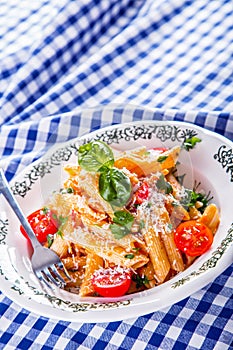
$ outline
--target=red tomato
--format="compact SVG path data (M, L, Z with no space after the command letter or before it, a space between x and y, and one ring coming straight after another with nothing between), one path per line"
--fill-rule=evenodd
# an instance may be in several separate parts
M58 230L58 223L53 217L52 213L49 209L45 208L44 209L40 209L34 212L27 217L28 221L32 228L39 242L42 243L46 242L48 233L49 234L55 234ZM23 235L27 238L28 238L27 234L22 226L20 226L20 229Z
M124 295L128 290L130 286L131 282L131 272L129 269L125 269L120 267L113 268L102 268L96 271L93 275L92 280L92 284L96 292L100 295L104 297L119 297Z
M213 240L213 235L210 229L205 225L194 220L190 220L179 224L174 233L174 237L175 243L178 249L190 256L198 256L204 253L211 247Z
M145 180L136 191L134 195L135 197L134 205L135 204L142 204L143 202L143 201L147 199L149 195L149 186L147 182Z
M162 153L168 151L168 148L164 147L156 147L151 150L153 150L159 152L157 153Z

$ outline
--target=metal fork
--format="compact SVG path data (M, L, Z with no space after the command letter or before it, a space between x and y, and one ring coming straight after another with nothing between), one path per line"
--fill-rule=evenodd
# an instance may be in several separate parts
M70 280L71 279L67 271L62 262L56 253L50 249L42 246L38 240L26 218L23 213L12 192L6 179L4 173L2 169L0 169L0 193L2 193L15 213L19 219L28 236L29 237L34 250L31 260L32 269L35 274L40 281L46 285L51 288L53 284L56 286L61 288L65 286L66 282L60 274L57 269L59 269L64 272L65 276Z

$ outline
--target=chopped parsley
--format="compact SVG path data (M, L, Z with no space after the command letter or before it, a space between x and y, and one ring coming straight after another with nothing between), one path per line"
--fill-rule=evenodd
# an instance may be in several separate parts
M136 253L140 251L140 247L136 247L131 249L136 252Z
M48 248L50 248L54 240L54 235L52 234L48 234L47 236L47 240Z
M69 187L66 189L67 193L72 194L70 193L74 193L74 189L71 187Z
M185 139L182 146L183 148L184 149L188 151L192 149L196 146L196 144L202 141L201 139L195 136L192 136L192 137Z
M134 258L134 254L130 253L128 255L127 253L124 257L128 259L133 259Z
M168 223L167 226L168 230L171 231L172 231L173 227L172 223Z
M57 221L58 225L58 229L57 234L58 235L63 238L63 235L62 230L68 219L68 217L64 217L61 215L57 216L57 215L53 213L53 218Z
M157 160L159 163L163 163L168 157L169 156L161 156L160 157L159 156Z
M45 215L48 214L49 210L49 208L45 207L44 207L41 209L43 214Z
M187 209L189 209L191 207L195 207L197 202L200 202L202 205L197 209L202 213L203 213L209 202L213 197L210 197L210 191L207 195L204 193L196 192L196 189L191 190L187 189L185 189L185 194L181 200L180 203Z
M137 274L133 275L132 279L136 284L136 288L138 289L149 283L149 278L148 280L147 276L141 276Z

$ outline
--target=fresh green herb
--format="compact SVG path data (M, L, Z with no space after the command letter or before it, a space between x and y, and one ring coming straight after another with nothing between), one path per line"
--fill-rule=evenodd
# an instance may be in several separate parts
M60 215L59 218L54 212L53 215L52 215L55 220L56 220L58 224L58 228L57 235L58 235L63 238L63 234L62 231L68 219L68 217L64 217Z
M157 160L158 162L162 163L169 157L167 156L159 156Z
M140 220L139 225L140 230L141 230L145 227L145 223L144 220Z
M111 223L110 228L112 232L112 233L116 239L120 239L124 237L131 232L126 228L126 227L118 225L119 224L112 224Z
M68 187L66 190L66 192L70 194L70 193L74 193L74 191L72 187Z
M62 233L61 229L59 229L56 234L62 238L63 238L63 231Z
M65 225L68 220L68 217L64 217L60 215L58 218L59 226L59 228L61 228Z
M126 254L124 257L128 259L133 259L134 258L134 254L130 253L132 254Z
M140 251L140 247L136 247L131 249L136 252L136 253Z
M134 221L134 216L129 212L124 210L120 210L115 212L114 213L113 222L122 226L124 226L128 228L130 230Z
M101 141L93 141L79 147L79 159L78 161L80 166L87 171L100 173L99 180L99 192L103 199L110 203L113 208L119 207L123 207L128 201L130 197L131 193L131 183L129 177L121 170L113 167L114 163L114 157L113 153L111 149L108 145Z
M149 201L146 205L146 209L147 207L148 209L152 207L152 203L150 202Z
M172 223L168 223L167 226L168 230L171 231L172 231L173 227Z
M47 237L48 248L50 248L54 240L54 235L52 234L48 234Z
M165 192L165 194L168 194L173 192L173 190L171 184L165 180L165 178L163 174L162 173L156 183L158 189Z
M137 274L133 275L132 279L136 284L136 288L138 289L149 283L149 278L148 280L147 276L141 276Z
M150 151L146 151L142 154L145 156L149 156L151 154Z
M179 207L179 205L180 205L178 201L175 200L171 202L171 205L174 207Z
M48 214L49 210L49 208L45 207L42 208L42 212L44 215Z
M188 151L192 149L196 146L196 144L202 141L201 139L195 136L193 136L191 137L184 140L186 141L184 141L182 146L184 149Z
M93 141L91 142L83 145L79 147L79 156L78 161L80 166L87 171L92 172L97 172L101 169L100 168L104 166L109 167L113 166L114 162L114 157L113 153L111 149L108 145L101 141Z
M122 171L116 168L108 168L100 174L99 179L99 191L101 196L114 207L123 207L128 201L130 197L131 191L131 183L129 177L125 175Z
M191 190L187 189L185 189L185 194L182 199L180 203L187 209L188 209L191 207L195 207L197 202L201 202L201 206L197 209L202 213L203 213L209 202L213 197L210 197L210 191L207 195L199 192L196 192L196 189Z
M68 218L69 217L64 217L60 215L58 218L59 226L65 226L63 225L67 222Z
M131 232L131 228L134 221L134 216L127 211L121 210L120 211L116 211L114 214L113 220L113 224L110 225L110 228L113 234L116 239L120 239Z

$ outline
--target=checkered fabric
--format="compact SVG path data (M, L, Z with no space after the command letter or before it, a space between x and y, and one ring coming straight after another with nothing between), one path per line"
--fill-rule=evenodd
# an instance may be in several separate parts
M214 131L233 140L233 4L231 0L198 0L194 1L176 0L74 0L47 0L35 1L1 0L0 12L0 163L9 181L27 165L44 154L51 145L62 142L107 125L147 118L140 107L136 108L136 112L125 119L114 113L110 116L99 113L91 113L82 119L82 109L115 103L123 106L130 104L155 108L154 119L187 121ZM6 295L0 293L0 349L65 349L69 350L76 349L132 349L136 350L151 349L178 350L211 349L233 349L233 264L205 288L174 305L158 312L121 322L86 324L51 320L31 313L12 302Z

